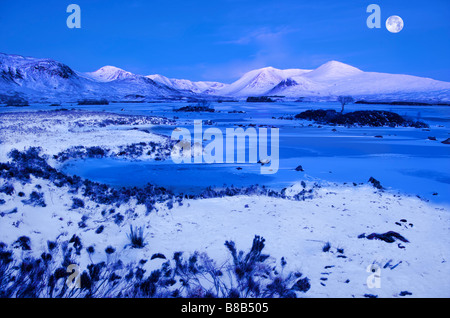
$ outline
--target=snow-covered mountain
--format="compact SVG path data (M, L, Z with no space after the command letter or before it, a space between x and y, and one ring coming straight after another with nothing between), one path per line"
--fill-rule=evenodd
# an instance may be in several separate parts
M145 76L155 81L173 88L179 90L190 91L196 93L209 94L213 94L222 89L230 85L222 83L211 81L199 81L195 82L185 79L176 79L168 78L162 75L158 74L153 74L155 75L151 75Z
M23 94L27 95L47 91L74 93L83 89L83 80L68 66L50 59L39 59L14 55L9 55L0 53L0 93L7 95Z
M110 82L115 80L119 80L127 78L132 77L135 75L131 73L117 67L111 66L105 66L101 68L94 72L90 72L84 73L84 76L102 82Z
M304 97L332 98L341 95L351 95L359 98L372 99L427 100L450 101L450 83L416 76L370 72L365 72L352 66L336 61L330 61L313 70L293 69L281 70L270 67L251 71L247 73L238 80L227 87L216 92L216 94L240 97L270 95L275 95L295 98Z
M222 95L239 97L263 95L265 94L277 85L282 81L290 77L302 75L309 72L309 70L295 69L281 70L271 67L268 67L260 69L254 70L246 73L238 80L228 86L216 91L216 94Z
M32 102L75 102L81 99L99 99L103 98L112 101L166 99L180 98L193 95L193 93L177 90L141 75L137 75L112 66L105 66L94 72L88 73L76 72L66 65L51 59L41 59L0 53L0 97L19 96Z
M365 72L352 66L336 61L330 61L313 70L303 69L277 69L273 67L266 67L248 72L231 84L209 81L192 81L185 79L173 79L158 74L145 76L132 73L113 66L105 66L93 72L82 73L75 71L65 64L49 59L41 59L0 53L0 102L10 96L20 96L32 102L73 102L85 98L97 99L102 98L112 101L136 101L193 98L220 98L224 97L243 98L250 96L276 95L295 99L305 97L312 99L321 99L332 100L341 95L351 95L358 99L375 100L389 100L450 102L450 83L416 76L370 72Z

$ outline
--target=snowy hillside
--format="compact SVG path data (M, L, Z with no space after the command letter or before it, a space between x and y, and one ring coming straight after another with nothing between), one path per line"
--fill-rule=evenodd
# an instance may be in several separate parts
M223 89L217 91L217 94L241 97L256 95L263 95L284 80L290 77L299 76L310 71L307 70L295 69L281 70L271 67L264 68L251 71L245 74L238 80Z
M209 81L192 81L185 79L173 79L158 74L145 76L132 73L113 66L105 66L93 72L82 73L75 71L65 64L49 59L41 59L0 53L0 103L12 96L19 96L31 102L75 102L80 99L106 99L110 101L137 101L192 98L220 98L226 96L240 98L251 96L276 95L296 99L304 97L315 99L335 100L338 95L350 95L361 100L392 100L437 102L450 103L450 83L416 76L369 72L365 72L352 66L336 61L330 61L313 70L299 69L277 69L273 67L267 67L250 71L231 84Z
M94 72L92 72L84 73L84 75L92 79L102 82L110 82L115 80L119 80L131 77L133 76L133 74L122 69L112 66L105 66Z
M295 98L302 97L333 97L341 95L349 95L371 99L377 99L382 98L386 99L419 100L425 100L450 101L450 83L415 76L370 72L365 72L354 67L337 61L330 61L311 71L301 70L281 70L270 67L252 71L247 73L228 87L217 92L217 94L241 97L264 95L278 95Z
M156 82L143 76L134 74L112 66L106 66L94 72L88 73L82 73L72 70L69 66L51 59L41 59L0 53L0 96L6 97L11 96L19 96L31 102L75 102L83 98L98 99L103 98L116 101L127 100L137 100L175 98L192 95L190 92L181 92L175 89Z
M68 94L76 94L86 89L87 83L82 79L69 67L63 64L50 59L39 59L14 55L9 55L0 53L0 94L13 95L17 94L25 95L38 94L45 91L54 92L58 92Z
M170 79L162 75L156 74L152 75L145 76L157 82L166 85L175 89L180 90L190 91L196 93L212 94L228 86L228 84L218 82L204 81L200 81L194 82L189 80L183 79Z

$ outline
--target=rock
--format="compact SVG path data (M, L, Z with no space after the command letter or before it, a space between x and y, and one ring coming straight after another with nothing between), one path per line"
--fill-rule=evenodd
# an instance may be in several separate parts
M436 141L437 140L436 137L432 136L430 136L429 135L428 140Z
M388 231L390 232L382 233L384 234L373 233L365 237L366 238L371 240L376 239L384 241L388 243L393 243L397 239L403 242L408 243L409 241L404 237L398 233L393 231Z
M296 167L295 170L296 171L298 171L303 172L304 170L302 166L300 165Z
M377 135L373 137L377 138L383 138L383 136L379 135Z
M401 296L413 295L412 294L412 293L407 291L402 291L398 294Z
M446 144L450 144L450 138L447 138L447 139L441 142L441 143Z
M383 189L383 187L382 187L380 182L374 178L372 177L370 177L368 181L368 182L372 183L373 186L378 189Z

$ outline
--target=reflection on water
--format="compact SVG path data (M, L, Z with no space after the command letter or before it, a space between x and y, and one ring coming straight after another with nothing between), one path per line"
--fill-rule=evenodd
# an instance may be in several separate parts
M178 193L187 193L198 194L204 190L209 186L220 188L224 186L229 186L244 187L256 184L271 184L275 178L272 176L259 174L259 167L256 165L242 164L244 165L218 164L175 164L171 161L133 161L109 159L90 159L73 161L63 166L62 170L69 174L75 174L95 181L109 184L113 186L143 186L148 183L155 184Z

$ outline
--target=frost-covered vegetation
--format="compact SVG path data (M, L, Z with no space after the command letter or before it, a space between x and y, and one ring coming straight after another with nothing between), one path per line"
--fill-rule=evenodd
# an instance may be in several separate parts
M303 200L313 198L315 188L321 187L315 183L311 188L307 188L306 184L302 183L303 188L297 193L290 195L286 194L286 189L279 191L268 189L264 186L252 185L254 186L236 188L232 186L218 189L209 187L199 194L174 194L170 191L164 188L149 184L144 187L130 187L114 188L107 185L81 178L75 175L71 176L65 174L50 166L41 154L40 156L41 148L32 147L22 152L15 149L9 153L10 161L5 163L0 163L0 177L6 181L11 180L19 180L23 182L31 182L32 177L48 180L58 187L69 186L69 193L80 193L84 196L97 203L121 206L120 205L127 202L131 199L137 200L137 204L145 204L149 213L156 202L166 202L170 206L173 200L179 200L184 197L192 199L199 198L211 198L244 195L263 195L271 197L288 198L292 200ZM42 205L46 205L38 192L33 192L28 200L24 200L27 204ZM14 190L10 184L6 183L0 188L0 192L4 192L8 194L12 194ZM81 199L74 199L72 208L82 206Z
M12 150L9 154L11 161L6 163L0 163L0 178L7 180L15 179L24 182L31 182L32 177L51 181L56 187L62 187L66 186L70 188L69 192L74 193L80 192L84 196L100 204L119 205L127 202L132 198L136 199L138 203L144 204L151 211L155 202L165 201L174 196L171 192L161 187L154 186L150 184L142 188L121 188L117 189L112 187L75 176L69 176L50 166L44 158L40 156L40 148L32 147L23 152L16 150ZM24 201L28 204L41 205L45 204L38 193L34 192L30 195L30 199ZM11 188L6 184L3 191L11 193ZM80 203L75 203L75 206L80 205Z
M263 238L255 237L251 250L247 254L237 250L234 242L227 240L226 245L232 256L233 263L218 265L204 253L195 253L184 260L182 252L176 252L170 261L162 253L153 257L167 260L159 268L146 275L142 266L147 260L142 260L138 265L124 264L120 259L115 262L92 262L80 275L80 288L69 288L66 283L70 273L66 268L72 264L77 265L77 258L84 249L91 256L95 251L94 246L86 246L75 233L68 241L49 241L47 250L42 252L39 258L32 257L16 258L10 248L30 252L32 244L30 238L26 236L19 237L12 246L0 242L0 296L5 297L295 297L297 292L306 292L309 288L308 279L299 273L287 274L277 270L264 263L268 256L261 253L266 243ZM143 188L126 188L116 189L74 176L68 176L51 167L40 154L41 149L32 147L23 152L14 150L9 153L10 161L0 164L0 178L3 182L0 192L12 197L15 192L12 182L18 181L24 184L30 183L34 180L45 180L60 188L67 187L67 193L77 194L82 197L72 197L71 209L84 209L86 205L85 200L106 206L119 207L133 199L138 204L145 205L149 214L154 209L157 203L166 202L169 210L173 207L173 201L179 202L183 198L175 196L167 190L150 185ZM253 187L243 189L228 189L217 191L210 189L196 198L231 196L246 194L262 194L272 196L285 197L287 195ZM146 245L144 228L130 226L129 239L132 248L142 248ZM21 200L24 204L36 207L46 207L43 194L37 191L32 191L28 198ZM119 226L125 218L118 212L112 219ZM115 248L109 247L104 250L109 259L115 252ZM85 221L90 217L83 217L77 226L81 229L86 227ZM103 232L103 225L95 230L98 235ZM111 208L108 214L115 213L115 209Z
M29 251L30 241L28 237L20 237L12 247L0 242L0 297L35 298L39 297L56 298L89 297L134 297L195 297L227 297L234 298L257 297L296 297L310 290L309 279L298 272L288 274L283 271L286 261L281 259L281 269L274 268L265 263L268 255L262 254L265 244L264 238L255 235L250 252L238 251L233 240L225 243L232 256L232 261L219 265L205 253L195 253L185 258L182 252L175 252L172 258L168 259L163 255L157 255L164 260L160 268L147 273L143 266L148 260L142 259L136 264L125 264L121 261L92 263L88 265L86 270L78 273L77 256L83 248L80 238L74 235L70 241L59 243L48 241L46 251L37 258L14 259L11 247ZM103 252L110 255L115 253L114 248L110 247ZM88 247L88 253L92 253L94 248ZM76 270L74 276L72 270Z
M144 158L148 159L167 157L172 145L170 138L151 133L149 129L155 125L172 125L174 121L161 117L129 115L123 115L98 112L61 109L50 111L4 113L0 114L0 140L2 140L2 148L0 152L0 161L7 161L7 153L14 149L26 149L31 146L43 148L44 153L49 156L50 160L61 162L69 159L101 157Z
M176 142L168 139L166 143L159 143L151 141L149 142L144 142L134 143L122 146L118 146L115 151L110 149L97 146L87 147L79 145L71 147L53 156L53 158L60 162L64 162L71 159L101 158L108 157L114 157L118 158L122 157L131 159L132 158L139 158L143 156L150 156L156 160L160 160L169 158L171 149Z

